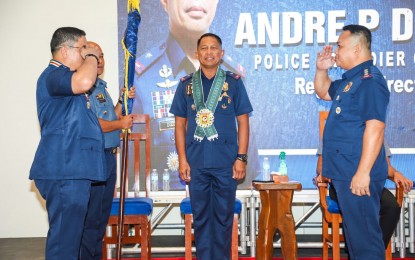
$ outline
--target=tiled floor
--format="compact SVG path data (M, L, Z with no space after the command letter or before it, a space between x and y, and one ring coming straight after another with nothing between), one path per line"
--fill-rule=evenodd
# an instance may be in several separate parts
M15 260L44 260L45 238L0 238L0 259ZM184 246L184 237L180 236L155 236L152 240L152 245L156 247L169 246ZM321 249L309 249L299 248L299 257L321 257ZM164 254L153 254L153 257L159 258L168 257L183 257L184 253ZM410 254L407 249L406 259L415 259L415 254ZM280 249L275 249L274 256L281 256L281 252ZM125 255L125 257L137 258L138 254L131 254L129 255ZM298 237L298 241L307 241L308 238ZM399 253L394 253L394 259L399 259ZM249 252L245 255L240 254L241 257L246 256L250 256ZM346 257L346 254L342 250L342 257Z
M44 255L44 251L46 240L45 238L2 238L0 241L0 259L15 260L43 260L45 259Z
M44 238L2 238L0 241L0 259L15 260L44 260L44 251L46 239ZM184 247L184 236L153 236L152 241L152 246L155 247L171 246L176 247ZM299 255L306 256L317 256L321 255L321 249L299 249ZM153 253L152 256L160 258L169 257L183 257L185 253ZM122 257L131 258L137 258L139 254L126 254ZM275 256L281 256L280 249L275 249ZM240 256L250 256L249 252L245 255L240 254Z

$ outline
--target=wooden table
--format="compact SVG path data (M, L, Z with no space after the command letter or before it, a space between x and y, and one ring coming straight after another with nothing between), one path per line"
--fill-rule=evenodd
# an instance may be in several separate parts
M262 207L258 222L258 236L256 242L256 259L264 260L268 260L272 259L273 251L273 238L277 229L281 238L282 257L286 260L298 259L298 250L295 232L295 225L291 210L294 190L302 190L301 183L294 181L283 183L276 183L270 182L266 183L253 181L253 186L259 191Z

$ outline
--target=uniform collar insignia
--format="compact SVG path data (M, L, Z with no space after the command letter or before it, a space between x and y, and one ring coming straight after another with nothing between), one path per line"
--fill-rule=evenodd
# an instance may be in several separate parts
M372 78L374 76L370 73L370 71L371 73L370 68L366 68L363 70L363 74L361 78L362 79Z

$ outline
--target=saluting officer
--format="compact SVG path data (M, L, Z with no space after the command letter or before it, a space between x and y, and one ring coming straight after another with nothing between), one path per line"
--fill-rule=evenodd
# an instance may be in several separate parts
M90 210L89 200L93 183L106 180L104 149L104 137L98 121L91 109L89 96L87 92L94 84L97 74L98 53L96 49L88 47L84 31L73 27L61 27L54 32L50 45L53 58L38 79L36 92L37 110L41 131L41 139L30 172L29 178L34 180L40 194L46 201L46 208L48 213L49 229L47 237L45 259L65 259L78 260L82 235L85 230L85 218Z
M216 34L206 33L200 37L197 43L197 57L200 62L200 69L194 73L182 78L177 89L170 112L175 115L175 132L176 144L179 160L179 171L181 178L189 182L189 187L193 217L197 258L202 260L221 259L230 259L230 252L232 228L237 181L245 177L246 172L247 154L249 135L249 113L253 111L243 83L239 75L228 71L224 71L220 66L224 53L221 40Z
M337 43L336 55L332 58L332 46L325 46L318 56L316 64L316 71L314 83L317 95L324 100L334 100L327 120L323 137L323 176L330 178L337 192L339 205L343 216L344 229L351 259L366 259L381 260L385 259L385 250L379 220L380 199L387 176L388 169L383 141L387 107L390 95L384 78L380 71L374 66L371 57L371 32L366 27L358 25L349 25L344 27ZM328 69L335 63L340 67L347 70L343 75L342 79L332 82L328 76Z
M142 113L149 114L151 118L152 144L152 160L153 164L161 160L168 161L174 157L168 156L175 151L174 140L174 115L169 112L177 86L181 78L195 71L199 66L199 61L195 56L196 48L195 43L200 36L208 31L216 12L218 0L208 1L192 1L160 0L161 3L169 17L169 34L166 41L149 50L136 60L136 75L134 80L134 84L137 88L136 100L133 106L133 113ZM243 68L228 56L224 58L222 66L228 70L238 73L243 76ZM180 184L178 176L172 180L171 186L173 189L178 188L183 188L184 183ZM168 162L173 165L176 163Z

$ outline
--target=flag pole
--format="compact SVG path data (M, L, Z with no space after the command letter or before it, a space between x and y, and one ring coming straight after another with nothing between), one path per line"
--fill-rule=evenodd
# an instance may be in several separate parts
M126 183L128 162L128 147L129 131L124 131L123 139L122 154L121 180L120 189L119 215L118 222L118 229L117 248L116 260L121 260L122 238L123 238L124 230L124 211Z
M131 113L134 99L129 98L129 91L133 85L135 65L135 61L137 44L137 38L138 28L141 18L139 10L140 0L128 0L127 4L128 16L127 26L122 44L124 51L125 61L124 82L125 92L123 93L122 104L122 114L125 116ZM117 254L115 259L121 260L122 242L124 231L124 209L128 168L128 144L130 129L123 129L122 164L121 170L120 197L118 220Z

